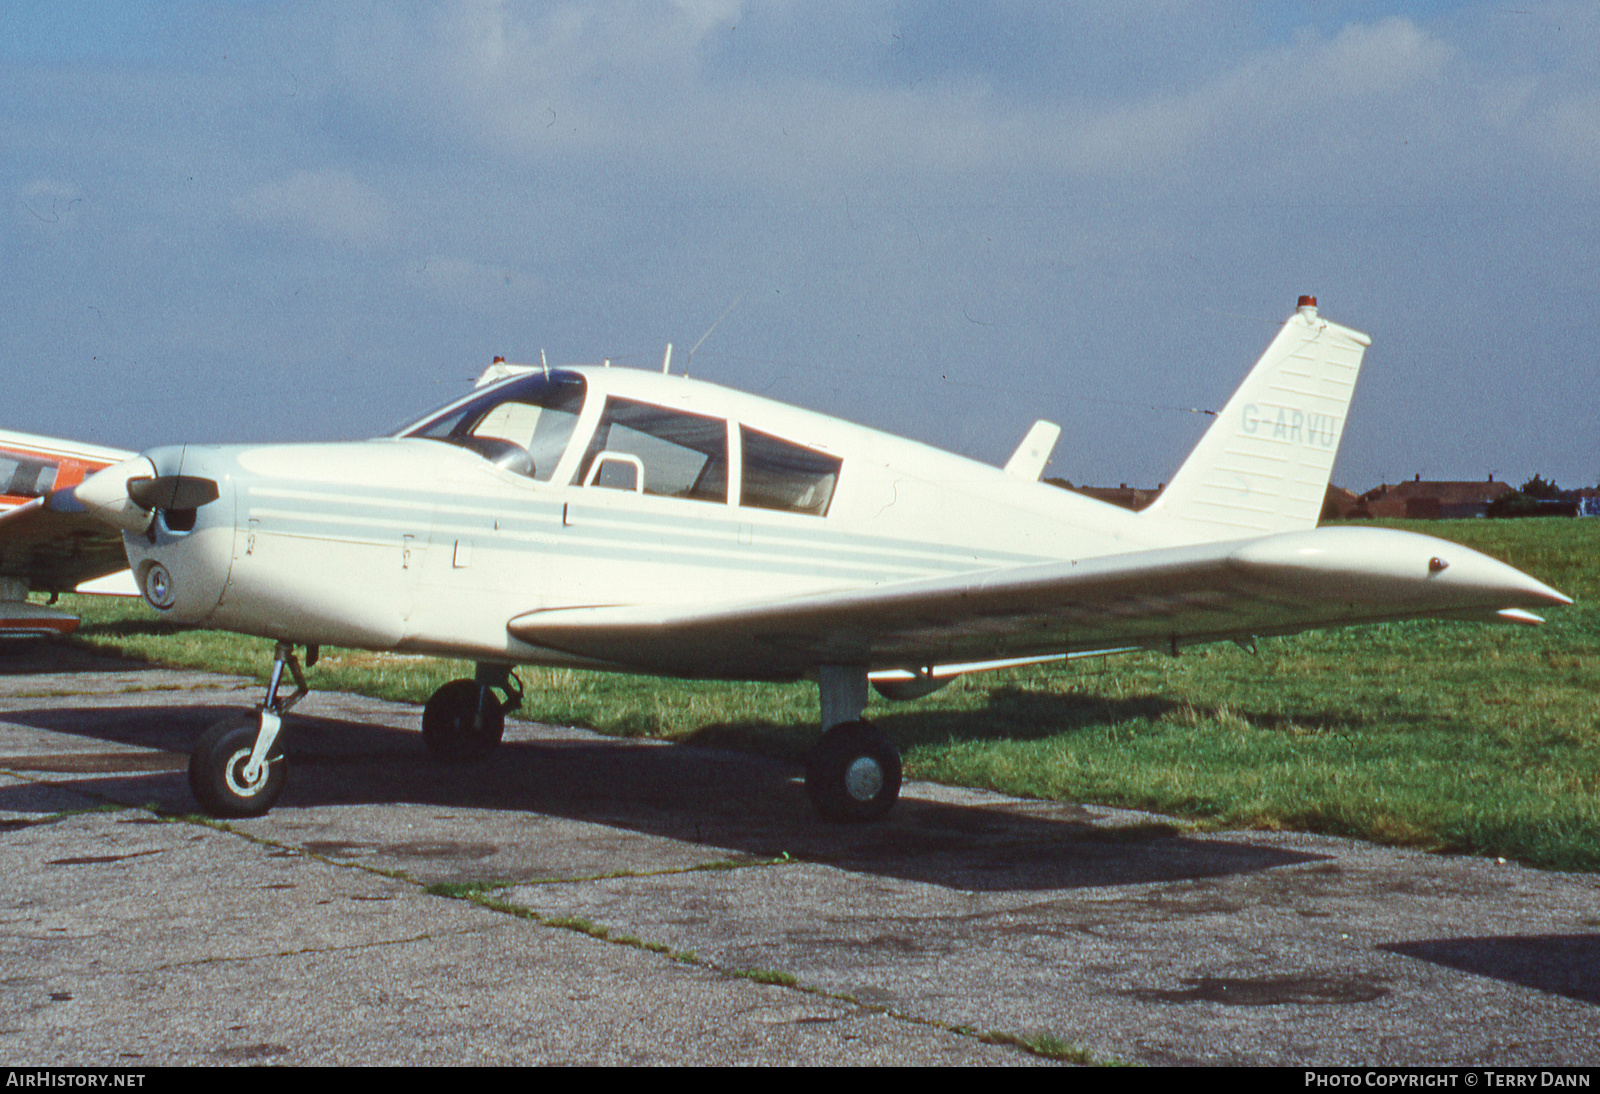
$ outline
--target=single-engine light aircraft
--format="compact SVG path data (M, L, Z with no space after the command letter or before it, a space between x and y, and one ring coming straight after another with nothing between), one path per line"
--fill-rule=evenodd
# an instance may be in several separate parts
M655 372L606 367L491 366L473 391L386 437L352 443L154 448L0 514L0 544L52 530L83 549L115 532L140 590L166 619L276 639L274 667L258 713L219 722L197 741L189 765L190 784L202 807L220 816L261 815L280 797L288 771L278 735L283 714L308 692L297 649L314 665L321 644L467 658L476 674L441 686L421 714L426 747L442 759L481 757L501 740L506 713L522 702L514 666L535 664L695 678L818 681L822 734L805 767L808 795L825 819L866 820L885 814L900 793L901 761L889 741L861 718L870 685L892 700L921 697L968 671L1131 649L1162 650L1422 616L1539 624L1529 608L1571 601L1508 565L1453 543L1391 529L1316 526L1368 337L1319 317L1314 298L1305 297L1156 501L1137 514L1039 481L1059 428L1038 422L1003 469L686 376Z

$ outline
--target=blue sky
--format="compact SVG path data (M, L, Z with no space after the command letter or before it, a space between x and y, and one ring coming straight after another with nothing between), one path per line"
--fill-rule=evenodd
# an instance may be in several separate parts
M1600 246L1600 9L1589 3L1037 3L636 1L611 3L9 4L0 11L0 354L11 398L0 425L135 448L179 440L314 439L371 435L457 393L491 359L657 363L667 340L684 352L735 299L741 301L694 357L694 373L999 462L1038 416L1065 426L1049 474L1091 483L1164 481L1233 388L1303 291L1319 295L1324 314L1374 336L1334 480L1357 488L1405 477L1600 480L1600 373L1587 314Z

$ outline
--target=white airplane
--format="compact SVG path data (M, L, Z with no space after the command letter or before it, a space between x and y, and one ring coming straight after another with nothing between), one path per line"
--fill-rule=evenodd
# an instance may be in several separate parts
M966 671L1129 649L1179 650L1190 645L1426 616L1538 624L1527 609L1571 600L1515 569L1457 544L1389 529L1316 527L1367 337L1319 317L1307 296L1155 503L1137 514L1037 481L1059 429L1038 422L1003 470L814 413L681 376L661 373L603 367L492 366L474 391L387 437L353 443L155 448L29 504L72 529L116 529L143 595L166 619L277 639L273 672L259 713L216 724L195 745L188 774L199 803L219 816L261 815L280 797L288 767L278 741L281 716L308 692L296 649L313 665L322 644L473 659L477 674L440 687L421 716L426 745L441 758L477 757L495 746L522 694L513 666L537 664L697 678L818 681L823 734L805 769L808 794L826 819L878 818L897 800L901 769L894 746L861 718L870 682L889 699L923 696ZM28 508L0 515L0 543Z

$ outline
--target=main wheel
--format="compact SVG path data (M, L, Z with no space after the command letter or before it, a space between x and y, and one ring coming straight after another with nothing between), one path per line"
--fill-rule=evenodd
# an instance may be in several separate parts
M460 761L480 758L495 748L503 737L505 714L497 699L490 693L488 707L480 713L480 685L472 679L459 679L441 686L426 703L422 719L422 730L425 744L436 758L447 761Z
M260 816L269 811L279 798L286 784L288 764L282 751L281 736L274 744L265 763L254 781L246 780L244 772L254 748L260 726L260 714L233 716L215 724L201 736L192 750L189 765L189 780L192 792L203 809L212 816L227 818Z
M838 724L826 731L806 762L806 789L815 807L825 819L838 822L856 822L876 819L884 815L896 802L901 785L902 769L898 752L879 731L863 720Z

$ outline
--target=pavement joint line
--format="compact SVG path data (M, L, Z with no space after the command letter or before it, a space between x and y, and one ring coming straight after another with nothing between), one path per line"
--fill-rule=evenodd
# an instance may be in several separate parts
M619 934L606 926L578 916L548 916L520 904L487 896L486 892L528 884L524 882L492 882L477 890L467 889L452 894L430 886L426 891L446 899L462 900L545 927L581 933L597 941L654 953L682 964L691 965L729 979L743 979L841 1003L894 1020L977 1040L981 1043L1008 1046L1041 1058L1097 1066L1120 1066L1125 1062L1100 1056L1047 1030L1024 1035L1001 1030L983 1031L862 1001L847 993L835 992L806 982L791 973L781 970L729 966L704 958L690 951L677 951L663 943L649 942L631 935ZM621 876L656 876L660 874L693 872L693 867L647 874ZM786 856L765 865L800 860Z
M267 959L292 957L316 954L333 954L415 943L441 937L468 935L478 933L475 928L460 928L441 932L423 932L412 936L327 946L310 946L299 949L234 955L215 955L191 960L158 965L136 971L145 972L159 972L217 964L240 963Z
M65 780L55 779L12 769L4 766L4 761L0 759L0 773L34 785L68 790L82 797L100 800L104 805L75 810L67 810L50 816L56 817L116 809L139 808L128 803L119 801L89 789L80 789L76 780Z
M13 771L0 765L0 772L33 784L73 790L85 797L98 798L105 804L77 810L62 811L44 818L22 822L29 825L50 822L90 813L138 809L166 823L185 823L236 836L259 845L314 859L338 868L351 868L412 884L427 891L430 885L402 870L335 858L294 844L245 832L222 820L193 813L173 813L153 803L138 807L88 790L76 790L74 780L55 780ZM644 878L698 872L726 871L797 864L807 861L785 852L771 858L746 862L716 860L654 871L623 871L579 877L506 881L506 886L568 884L634 877Z
M237 837L257 845L317 861L337 869L350 869L410 884L426 891L426 885L403 870L352 861L345 861L286 842L261 836L238 829L226 821L199 814L172 814L153 806L145 806L146 810L168 823L182 823L207 828Z
M89 697L108 694L133 694L172 691L238 691L255 689L221 682L217 683L176 683L122 686L109 691L87 691L79 689L59 688L28 691L6 691L5 699L24 699L70 697Z
M92 813L137 810L148 814L161 822L187 824L231 835L261 846L316 860L335 868L354 869L425 888L425 884L403 871L361 863L338 860L296 845L245 832L222 820L193 813L174 813L154 803L137 806L86 790L76 790L73 782L32 777L0 767L0 771L34 784L73 790L85 797L100 799L104 804L77 810L63 811L37 821L23 822L27 824L47 823Z
M100 805L88 806L81 809L65 810L31 819L11 818L0 819L0 831L16 831L31 827L52 824L77 817L91 814L119 812L135 808L122 803L108 802ZM0 773L11 775L15 773L0 768ZM15 777L30 781L20 774Z
M627 869L589 875L522 879L498 879L492 883L495 887L504 888L524 886L549 886L631 878L648 878L700 872L732 872L742 870L806 864L809 860L785 852L778 856L747 861L715 860L683 866L665 867L655 870L631 870Z

